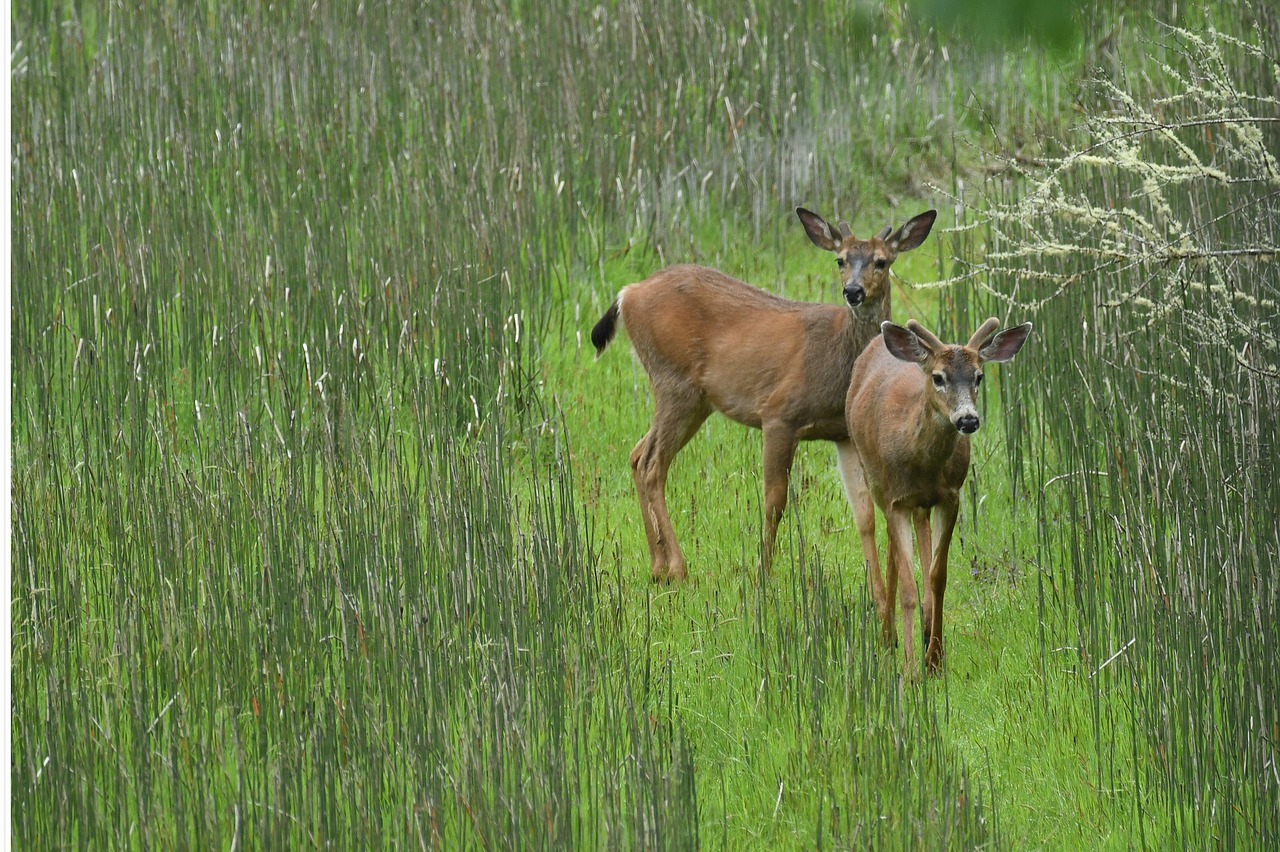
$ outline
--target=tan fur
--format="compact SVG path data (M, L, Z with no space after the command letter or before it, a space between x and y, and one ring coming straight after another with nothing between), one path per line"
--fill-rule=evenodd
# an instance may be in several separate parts
M766 571L771 566L778 525L786 505L789 474L797 443L802 440L848 441L844 404L854 360L890 313L888 270L898 253L920 245L933 223L933 210L912 220L891 237L887 234L864 241L849 236L827 237L834 233L818 216L800 211L813 242L835 252L843 265L841 288L851 286L851 272L856 268L865 299L856 308L785 300L703 266L675 265L625 289L591 334L601 352L613 335L615 317L620 319L651 382L656 407L651 427L631 452L631 465L651 556L651 575L654 580L685 580L687 565L672 527L665 499L665 484L671 462L713 410L764 433L765 525L761 559Z
M912 567L911 538L913 528L926 583L922 617L925 664L930 671L937 671L942 661L942 607L945 590L949 547L959 510L960 491L970 466L970 438L959 431L961 425L979 427L973 396L986 361L1006 361L1016 353L1030 332L1030 323L993 335L998 323L993 318L983 325L966 346L947 346L913 321L906 329L886 323L883 335L873 340L855 362L845 412L852 440L841 448L841 472L854 511L884 641L891 646L896 640L893 618L896 600L901 604L906 670L914 671L914 617L919 598ZM884 514L888 533L887 584L881 572L875 541L875 506ZM935 374L944 377L945 386L939 389L932 380Z

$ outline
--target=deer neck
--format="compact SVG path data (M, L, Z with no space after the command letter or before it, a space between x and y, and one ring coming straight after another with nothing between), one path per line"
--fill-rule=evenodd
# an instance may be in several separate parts
M912 436L913 450L909 455L918 461L920 467L931 470L943 468L954 454L960 435L948 416L936 410L927 400L928 388L922 388L922 393L917 403L915 415L910 420L914 422L914 427L908 433Z
M847 320L844 330L844 349L851 357L850 366L871 340L881 334L881 324L891 318L891 303L890 296L887 292L878 303L865 305L858 308L847 308Z

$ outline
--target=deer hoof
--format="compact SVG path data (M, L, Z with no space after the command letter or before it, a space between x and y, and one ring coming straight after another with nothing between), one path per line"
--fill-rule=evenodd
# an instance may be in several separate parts
M943 657L943 649L940 641L934 640L928 643L925 658L926 668L930 674L936 675L941 673Z
M654 565L651 570L651 580L655 583L666 583L670 582L681 583L685 582L687 578L687 569L682 565L670 566Z

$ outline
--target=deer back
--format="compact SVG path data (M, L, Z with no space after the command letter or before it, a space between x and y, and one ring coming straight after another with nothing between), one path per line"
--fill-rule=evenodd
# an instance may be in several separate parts
M622 290L590 334L598 356L613 338L619 323L627 329L635 352L650 377L656 395L685 400L688 405L709 405L742 424L761 428L769 422L783 426L798 439L846 440L845 399L853 364L867 342L880 333L880 324L890 316L889 269L899 254L915 249L925 240L936 218L936 210L925 211L895 230L889 227L868 240L858 240L844 222L836 230L818 215L798 207L797 212L812 243L835 253L845 306L785 300L709 268L692 265L674 265Z
M842 306L793 301L762 291L708 267L681 265L665 268L642 282L622 288L617 308L637 355L658 392L693 388L729 418L756 428L772 418L807 427L800 436L841 440L846 436L843 400L856 353L882 319L879 312L860 322L853 320L854 311Z

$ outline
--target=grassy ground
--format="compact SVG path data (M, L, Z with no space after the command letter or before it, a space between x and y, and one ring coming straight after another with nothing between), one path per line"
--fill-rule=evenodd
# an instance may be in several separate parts
M795 730L779 735L777 724L803 728L803 720L760 713L760 660L754 660L757 599L778 595L772 619L793 619L817 570L844 611L838 616L863 644L876 631L856 529L836 471L834 449L827 443L804 444L797 457L779 564L762 590L756 567L762 518L761 435L715 415L678 458L667 489L674 521L690 562L690 582L679 590L649 586L647 550L627 461L631 447L648 426L651 405L646 378L624 337L597 360L590 342L567 336L549 341L544 379L563 407L566 430L575 436L574 470L613 593L630 602L649 600L666 631L633 638L673 664L687 686L677 697L697 753L716 774L731 772L728 791L751 791L752 796L705 803L710 825L729 819L739 846L781 820L788 835L802 827L823 798L809 765L795 757L813 746ZM982 431L974 443L973 482L952 557L953 577L948 589L948 660L945 678L923 687L932 693L939 742L983 784L1000 818L1001 839L1015 846L1089 846L1106 839L1112 830L1106 795L1098 787L1098 760L1089 741L1091 692L1064 655L1051 654L1045 667L1039 651L1035 545L1027 494L1011 499L1000 426ZM750 274L776 265L755 252L740 255L744 271L737 272L734 257L720 257L721 267L794 298L831 301L835 281L826 256L810 247L797 222L782 263L783 281ZM937 316L938 291L914 289L907 282L931 280L940 256L949 257L949 239L943 234L934 245L898 260L895 320ZM647 273L637 258L628 258L605 268L604 294ZM861 677L895 678L901 658L872 647L877 660ZM742 741L771 744L748 774L738 766ZM987 416L999 423L999 393L991 391ZM855 700L841 711L856 716L870 711ZM998 382L1017 382L1017 366L1011 364ZM907 687L908 702L927 701L917 687ZM778 787L762 788L758 781L777 776ZM878 230L881 223L867 221L856 231ZM845 659L855 672L866 661Z
M1265 677L1229 662L1236 641L1264 666L1275 656L1235 602L1209 635L1216 665L1196 665L1203 601L1237 601L1239 588L1270 588L1269 520L1253 513L1234 539L1205 518L1232 516L1233 496L1168 528L1146 522L1183 515L1168 499L1171 435L1132 431L1129 406L1107 407L1116 353L1054 348L1081 315L1100 328L1092 297L1042 306L1049 329L989 384L947 600L948 663L943 677L903 683L898 659L875 643L857 540L827 445L801 447L774 574L755 572L761 515L760 434L714 417L678 459L668 490L692 578L683 588L653 587L626 458L650 417L647 381L622 340L597 361L585 336L618 288L670 262L700 261L789 297L835 302L830 257L811 248L790 211L801 203L868 233L934 205L944 212L926 247L898 261L895 315L965 334L1020 283L1006 264L962 285L911 288L978 268L1009 235L992 227L952 234L943 228L1021 196L1015 169L1037 162L1091 101L1081 80L1096 66L1171 85L1146 17L1105 12L1069 51L981 47L934 30L910 5L660 4L166 7L137 16L112 3L25 4L14 12L12 762L14 842L26 847L755 847L1078 847L1259 842L1276 836L1267 735L1246 727ZM1171 586L1178 558L1240 566L1241 540L1255 559L1227 587L1194 587L1151 626L1146 573ZM1181 412L1179 437L1231 408L1128 390L1134 415ZM1075 377L1098 400L1078 441L1070 419ZM1238 431L1256 470L1267 423L1241 420ZM1235 462L1227 450L1201 480L1220 483ZM1247 10L1226 3L1210 11L1239 24ZM1195 730L1197 713L1213 717L1219 738ZM1105 175L1084 191L1103 199L1115 186ZM1266 499L1266 476L1238 486ZM1165 695L1216 696L1168 707ZM1110 489L1133 471L1140 488Z

